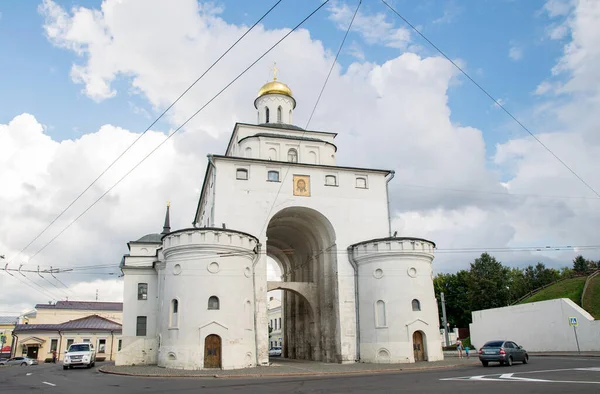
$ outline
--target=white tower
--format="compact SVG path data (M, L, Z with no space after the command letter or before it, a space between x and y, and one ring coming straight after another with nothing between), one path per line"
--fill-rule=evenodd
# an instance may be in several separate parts
M267 124L271 123L286 124L292 124L293 118L293 111L296 106L296 102L292 95L291 89L285 84L277 81L277 69L274 65L273 71L274 75L273 81L266 83L260 90L257 97L254 102L254 105L257 110L258 124Z

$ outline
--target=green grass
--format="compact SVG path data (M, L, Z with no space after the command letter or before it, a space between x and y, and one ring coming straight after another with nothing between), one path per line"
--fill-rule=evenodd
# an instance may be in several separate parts
M587 311L596 319L600 319L600 274L592 279L587 288L585 296L583 300L583 308Z
M543 301L561 298L568 298L577 304L581 306L581 298L586 277L578 277L576 278L566 279L548 287L531 296L521 301L521 304L526 303ZM600 297L600 290L598 293Z

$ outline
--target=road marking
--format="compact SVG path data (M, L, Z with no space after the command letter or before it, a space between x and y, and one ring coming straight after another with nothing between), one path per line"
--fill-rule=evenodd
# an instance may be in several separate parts
M574 370L583 371L591 371L600 372L600 368L598 367L593 367L589 368L577 368Z
M56 386L56 384L51 383L43 381L42 383L50 386Z
M32 375L31 371L30 373L27 373L26 376L28 376Z
M488 381L519 382L557 383L568 383L591 384L600 384L600 381L583 381L561 380L553 380L529 378L513 376L515 373L522 374L528 374L561 371L583 371L600 372L600 368L596 367L591 367L587 368L575 368L538 371L527 371L502 374L494 374L448 378L444 378L439 380L462 381Z

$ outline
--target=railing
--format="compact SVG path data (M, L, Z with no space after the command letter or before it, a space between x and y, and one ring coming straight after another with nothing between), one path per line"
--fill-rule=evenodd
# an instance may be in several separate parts
M587 277L583 290L581 298L581 304L583 308L583 302L585 294L589 284L593 278L599 275L600 273L600 269L598 269Z

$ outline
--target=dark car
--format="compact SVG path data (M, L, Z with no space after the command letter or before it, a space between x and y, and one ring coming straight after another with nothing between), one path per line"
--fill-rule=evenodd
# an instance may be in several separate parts
M520 346L513 342L499 340L497 341L490 341L484 344L484 345L479 351L479 358L483 366L487 367L489 362L499 362L501 366L505 364L511 366L516 361L520 361L524 364L528 363L528 359L529 357L527 351Z

